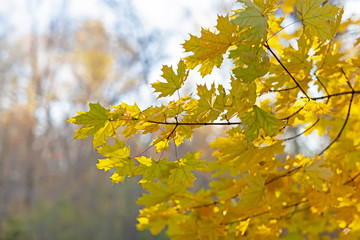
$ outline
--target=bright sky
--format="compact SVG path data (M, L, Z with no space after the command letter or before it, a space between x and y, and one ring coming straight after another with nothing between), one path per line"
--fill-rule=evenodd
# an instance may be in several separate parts
M189 33L197 35L199 34L200 27L208 28L216 25L217 14L225 14L218 12L220 2L234 4L236 0L136 0L118 0L119 2L124 1L129 1L136 7L136 13L143 24L144 29L149 31L156 29L168 33L167 35L165 52L169 57L153 67L154 71L150 75L150 81L153 82L160 79L162 64L171 65L176 65L179 58L184 56L181 45L188 36ZM5 21L13 26L12 33L21 34L29 32L31 28L30 24L31 14L37 18L38 28L40 32L45 30L48 26L50 18L62 8L63 2L67 2L68 6L67 13L69 17L78 20L85 18L95 18L100 19L106 24L111 25L116 17L114 12L98 3L103 0L16 0L10 1L0 0L0 15L5 16L5 19L0 19L0 27L1 21ZM347 0L343 18L347 18L354 14L360 15L360 0ZM150 86L141 86L141 92L148 95ZM7 31L0 28L0 31Z
M182 51L180 44L188 37L188 33L197 34L201 26L206 28L216 25L217 14L224 14L217 11L220 2L234 4L235 0L171 0L132 0L131 3L136 7L136 12L144 25L144 29L158 29L162 31L172 32L173 34L171 41L166 50L167 53L174 57L174 59L182 56ZM116 16L107 8L98 3L102 0L18 0L14 1L0 1L0 14L5 13L5 21L14 25L16 32L21 34L30 30L31 17L30 12L38 19L38 30L44 30L48 25L48 21L54 12L62 7L63 1L67 2L68 8L68 15L73 18L78 19L91 17L101 19L107 24L113 23ZM360 0L347 0L345 5L344 18L348 18L353 14L360 14ZM174 64L171 60L170 64Z

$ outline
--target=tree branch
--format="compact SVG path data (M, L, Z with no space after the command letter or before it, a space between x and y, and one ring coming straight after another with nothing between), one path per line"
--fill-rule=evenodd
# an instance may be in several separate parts
M242 123L240 122L203 122L187 122L189 123L183 122L163 122L150 120L146 120L146 122L151 123L153 123L163 125L175 125L182 126L180 125L195 126L200 126L198 125L205 126L214 125L218 126L223 125L239 125ZM132 120L142 120L140 119L133 117Z
M345 95L352 94L359 94L360 92L359 90L354 91L356 90L352 91L349 91L337 93L332 94L325 96L316 97L312 97L311 100L317 100L329 98L335 96Z

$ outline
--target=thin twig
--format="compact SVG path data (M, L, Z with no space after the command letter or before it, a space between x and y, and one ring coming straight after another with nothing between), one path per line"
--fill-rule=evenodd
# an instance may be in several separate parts
M271 89L267 91L272 92L280 92L292 90L297 88L297 86L293 86L295 87L285 88L286 89L272 90Z
M149 120L144 121L148 123L153 123L163 125L176 125L180 126L182 125L193 126L200 126L218 125L239 125L242 123L240 122L186 122L165 122ZM134 118L133 116L132 120L140 120L142 119ZM121 120L123 119L118 119Z
M267 38L266 42L270 41L269 40L280 32L287 28L288 27L292 25L301 21L302 20L298 20L296 21L295 21L282 28L282 29L277 31L272 35L268 38Z
M356 178L360 176L360 173L357 173L355 176L343 183L343 185L345 185L349 184L349 183L354 181Z
M241 222L247 220L247 219L256 217L264 215L270 213L270 212L268 209L267 211L259 212L261 213L253 214L253 215L240 218L236 219L236 220L223 223L220 223L220 225L229 225ZM301 204L308 202L307 198L306 200L300 201L290 205L284 206L283 209L291 208L292 207L296 207ZM296 211L299 211L306 210L309 208L304 208L302 209Z
M340 137L347 123L350 116L351 108L354 96L354 92L353 90L349 104L348 111L346 116L345 121L341 129L338 134L332 142L317 155L321 155L335 143Z
M129 158L135 159L136 157L140 157L141 156L150 149L156 145L152 145L150 146L144 150L144 151L139 154L138 154L135 156Z
M292 75L289 71L283 64L280 60L272 50L268 44L267 41L264 45L271 53L275 58L277 61L287 73L295 83L297 86L305 96L309 99L310 99L310 98L304 90L299 84L297 81Z
M316 71L314 74L317 80L325 91L328 97L330 95L327 89L320 79L316 74ZM331 97L327 98L326 103L327 104L329 102L330 98Z
M280 140L287 141L292 140L304 134L310 130L318 123L320 119L318 118L313 124L302 132L294 136L288 138L282 139Z
M269 180L265 182L265 185L267 185L275 181L284 177L290 176L295 173L300 169L303 167L301 166L298 167L293 169L281 175L276 176Z
M297 110L297 111L286 117L278 119L281 120L287 120L294 116L301 111L304 107L303 105L302 107Z
M342 67L341 66L340 70L344 76L346 80L348 85L352 91L353 93L355 91L351 85L349 79L346 74Z
M256 214L254 214L250 216L244 217L233 221L222 223L219 224L221 225L230 225L232 224L241 222L247 220L247 219L256 217L270 213L269 209L268 211L261 212Z

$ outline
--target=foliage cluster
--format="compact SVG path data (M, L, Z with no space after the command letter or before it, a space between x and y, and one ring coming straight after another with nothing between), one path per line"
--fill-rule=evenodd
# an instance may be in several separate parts
M357 134L360 130L359 105L359 38L349 43L349 30L358 28L360 23L350 20L341 22L343 9L324 0L291 0L280 2L276 0L238 0L242 5L229 16L219 16L215 30L201 29L201 36L192 36L182 46L189 55L179 61L177 68L166 66L162 68L164 80L151 84L159 98L167 97L169 101L163 105L153 105L141 111L138 106L124 103L107 109L98 104L89 104L90 110L71 118L70 122L82 126L75 134L75 138L83 139L93 134L93 147L106 158L100 159L97 167L106 171L113 170L112 183L122 182L127 176L136 177L147 192L137 202L144 206L138 217L138 230L148 229L155 235L167 226L167 234L173 239L300 239L305 236L313 240L328 235L351 239L360 236L359 154L360 142ZM210 143L216 161L203 160L197 152L189 152L182 156L162 157L170 145L179 146L186 140L191 140L195 128L208 128L214 125L227 126L226 137L220 137ZM300 152L292 156L283 152L285 143L315 131L320 135L328 135L330 140L315 156L307 157ZM231 73L226 81L201 85L190 95L182 96L179 91L190 77L190 72L196 68L203 77L212 73L214 67L229 67L223 64L224 58L232 62ZM133 137L136 133L147 134L153 138L151 145L141 153L132 153L125 143L126 139ZM195 191L192 187L195 180L194 171L212 173L212 180L206 187ZM304 129L301 133L289 137L285 131L295 127ZM161 157L146 156L152 146Z

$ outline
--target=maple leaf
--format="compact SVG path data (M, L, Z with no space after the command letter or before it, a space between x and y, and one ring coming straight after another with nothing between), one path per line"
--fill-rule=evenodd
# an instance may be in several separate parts
M177 216L179 216L178 215L175 209L169 208L168 208L167 204L160 204L148 208L142 209L141 208L139 216L137 219L139 223L137 224L137 228L140 230L144 230L145 228L149 228L152 234L157 234L161 232L161 230L171 223L171 219Z
M155 183L147 184L147 190L150 194L143 194L143 196L138 199L137 203L145 206L148 207L161 203L168 201L175 193L177 193L181 192L185 190L185 187L180 185L175 186L171 187L171 188L165 185L160 182Z
M104 169L104 172L114 168L116 170L111 177L113 183L123 182L126 176L128 175L133 177L135 170L135 165L133 161L130 157L130 148L126 147L124 142L116 140L115 144L113 145L104 144L103 146L98 148L99 153L108 158L104 159L99 159L99 163L97 165L97 169Z
M299 17L303 24L305 33L310 37L317 36L320 40L324 41L329 38L333 37L333 29L330 23L334 21L336 15L339 11L341 9L335 6L336 5L331 5L330 2L326 2L322 7L324 0L304 0L299 2L297 8Z
M331 113L329 106L323 103L314 101L312 100L302 99L295 102L294 107L297 108L303 107L303 110L307 112L306 117L311 120L311 116L315 115L318 118L322 118L327 115Z
M216 94L216 89L214 84L212 84L210 90L207 89L206 85L202 86L203 85L198 85L197 89L200 100L192 100L187 106L187 110L190 114L188 115L196 117L196 121L203 122L216 120L225 108L226 98L225 100L226 95L225 90L221 85L218 86L218 90L219 94Z
M139 108L136 103L134 105L130 105L125 103L122 103L118 106L114 106L115 110L111 112L110 111L111 119L112 121L117 123L118 126L127 126L122 130L121 134L125 136L125 138L129 138L129 137L134 135L141 129L143 129L138 125L142 126L144 123L144 121L139 121L139 116L141 116L141 112ZM138 121L133 121L136 119Z
M255 1L253 2L249 0L238 0L238 2L246 4L245 5L247 8L235 11L235 13L232 17L232 23L238 25L242 28L251 27L248 33L248 40L259 41L266 38L268 25L266 18L268 14L272 12L276 7L276 1Z
M305 178L309 179L314 187L318 190L322 190L322 185L325 179L326 180L327 180L333 176L333 174L330 168L322 166L325 165L325 160L321 159L315 157L314 161L307 163L303 168L303 173L305 177Z
M108 137L116 135L116 131L119 126L119 124L110 120L109 115L108 117L109 110L104 108L98 103L95 104L89 103L90 108L89 112L78 112L78 116L73 117L68 121L75 124L80 125L84 125L80 129L75 132L74 138L83 139L91 135L95 136L94 137L93 142L94 149L107 141Z
M241 192L240 197L244 205L249 206L259 205L263 199L265 192L265 182L259 173L255 173L257 174L245 174L243 177L246 181L248 185L246 189Z
M229 57L235 60L234 63L237 66L233 70L234 75L238 78L245 82L250 82L255 80L255 79L264 75L268 72L270 67L270 63L269 58L265 51L256 47L252 46L252 47L245 45L241 44L234 50L230 51Z
M195 180L196 179L192 172L194 170L202 170L206 167L204 161L200 161L199 158L200 153L193 153L195 154L188 153L182 158L176 162L176 167L170 170L169 182L168 182L171 186L176 185L182 184L185 186L191 186Z
M230 105L230 106L226 115L230 118L235 114L239 114L244 111L250 108L255 104L256 98L256 85L254 82L248 83L244 83L238 79L236 79L232 77L231 80L231 85L230 96L228 97L228 101L226 105Z
M155 90L155 92L159 92L160 94L157 98L169 96L173 95L175 91L180 89L182 86L185 80L187 79L189 71L187 69L186 71L186 66L183 60L179 60L181 61L178 64L177 75L170 66L163 66L162 70L163 72L162 76L166 81L165 83L163 82L158 81L152 84L152 86Z
M297 41L297 47L295 48L290 45L290 46L283 51L282 56L284 59L288 59L285 64L287 70L293 73L297 73L302 70L303 71L309 75L312 68L312 62L309 53L313 44L314 43L304 36L303 34Z
M187 57L185 59L188 68L193 69L198 65L202 65L199 71L203 77L204 76L211 73L214 66L220 67L222 63L223 59L223 55L227 50L230 46L237 42L238 38L237 33L237 27L230 23L228 16L223 17L219 15L216 28L220 32L216 33L211 32L208 30L202 29L201 33L201 37L190 35L190 39L184 42L183 47L186 52L193 52L194 54Z
M258 137L260 129L262 128L267 136L274 136L281 127L282 125L283 127L283 122L274 117L271 113L268 112L263 110L255 105L254 104L252 111L243 113L241 116L242 124L246 125L245 134L250 141L251 141Z
M170 170L176 167L176 164L168 161L166 158L156 161L151 158L147 158L147 157L142 156L135 158L139 161L140 165L136 168L136 175L143 175L142 179L138 182L147 184L145 183L153 182L157 179L159 179L163 182L166 183L168 179L170 174Z

